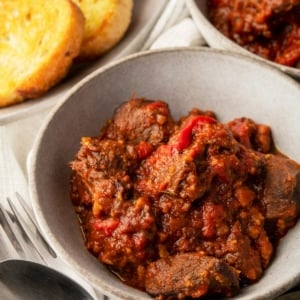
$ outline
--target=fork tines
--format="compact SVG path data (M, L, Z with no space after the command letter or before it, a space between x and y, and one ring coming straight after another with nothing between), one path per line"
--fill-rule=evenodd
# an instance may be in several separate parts
M3 205L0 205L0 212L1 224L6 235L11 244L20 257L24 259L32 260L44 263L49 264L49 260L53 260L57 257L55 252L49 245L41 233L33 218L33 212L26 202L18 192L15 196L16 201L12 201L11 198L7 197L8 208L4 208Z

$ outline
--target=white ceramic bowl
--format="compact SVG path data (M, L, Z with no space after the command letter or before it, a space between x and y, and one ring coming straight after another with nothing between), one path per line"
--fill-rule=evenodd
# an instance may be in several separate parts
M205 110L214 110L221 121L228 121L236 117L247 116L258 122L268 124L272 127L276 144L279 149L295 160L300 161L300 87L294 80L279 71L257 61L246 57L208 48L200 49L171 49L134 55L96 71L72 88L62 103L55 107L40 132L34 146L29 173L30 189L36 216L40 226L47 239L60 256L72 266L100 291L116 299L150 299L148 295L125 285L113 275L85 249L69 194L69 183L70 169L68 165L79 148L79 141L82 136L92 136L98 133L99 129L112 114L114 109L122 102L128 100L133 92L139 97L154 99L162 99L168 102L175 117L187 113L194 105ZM258 283L243 289L234 299L268 299L283 292L300 280L300 222L281 242L275 260Z
M290 67L279 64L265 59L257 55L250 52L228 38L224 35L208 20L207 13L207 0L186 0L186 4L189 10L196 25L206 41L208 45L214 48L218 49L229 50L234 52L243 54L260 60L300 80L300 69Z

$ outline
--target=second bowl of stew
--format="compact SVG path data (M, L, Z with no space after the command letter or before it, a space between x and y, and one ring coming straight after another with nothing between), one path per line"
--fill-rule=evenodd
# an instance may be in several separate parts
M187 5L193 18L195 23L209 45L215 48L228 50L250 56L271 65L292 76L299 78L300 74L299 66L300 62L300 55L299 46L300 42L299 33L300 27L299 16L300 1L282 1L264 0L260 1L244 0L204 0L186 0Z

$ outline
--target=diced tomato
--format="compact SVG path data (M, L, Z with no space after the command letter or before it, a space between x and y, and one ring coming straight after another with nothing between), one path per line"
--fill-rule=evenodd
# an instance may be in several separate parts
M192 140L192 136L194 129L199 127L199 125L208 124L213 124L217 122L216 119L213 118L209 116L204 115L200 115L192 118L191 118L182 130L179 137L176 147L179 151L181 151L188 147L191 144Z
M160 101L155 101L150 103L147 105L147 109L148 108L151 110L153 110L157 108L165 108L166 106L166 104L164 102Z
M144 159L148 157L153 151L153 147L150 143L143 141L141 141L136 147L136 148L138 155L139 159Z
M94 224L94 226L95 230L99 231L103 230L106 236L111 236L113 232L118 226L120 222L118 219L108 218L110 219L101 220L97 220Z

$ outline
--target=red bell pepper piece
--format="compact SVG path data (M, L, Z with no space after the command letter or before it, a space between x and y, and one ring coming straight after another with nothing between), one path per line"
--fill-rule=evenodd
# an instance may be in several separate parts
M138 154L138 158L140 159L144 159L148 157L153 151L153 146L149 143L145 141L141 141L136 147L137 152Z
M190 119L184 127L181 132L179 136L178 143L177 141L176 147L178 151L182 151L190 145L192 141L192 136L194 129L198 127L199 125L208 124L213 124L217 122L216 119L213 118L209 116L203 115L199 115Z

